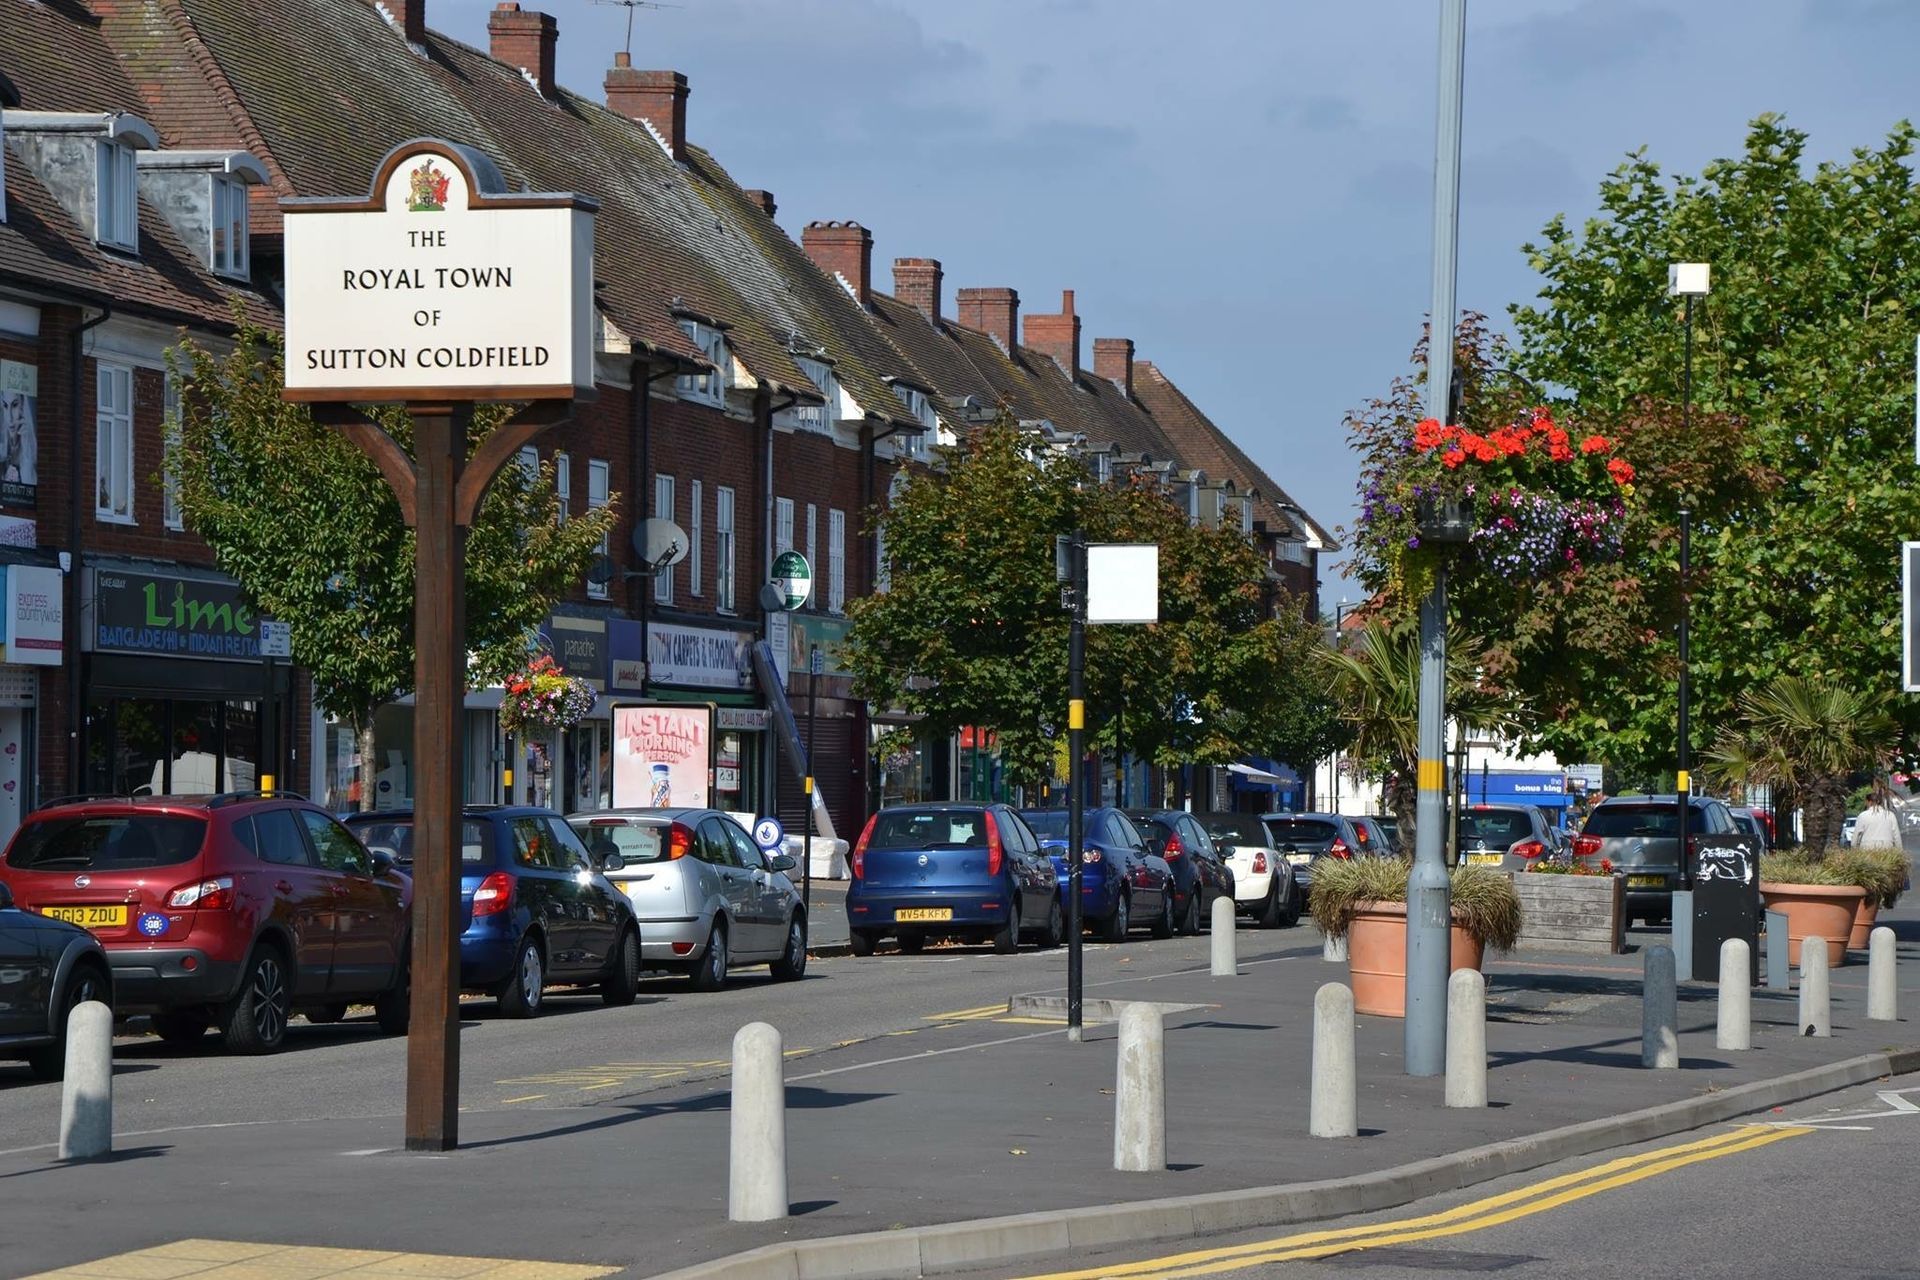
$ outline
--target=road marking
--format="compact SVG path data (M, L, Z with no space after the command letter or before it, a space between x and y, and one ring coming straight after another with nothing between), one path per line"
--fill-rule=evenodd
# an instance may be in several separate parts
M1902 1095L1920 1092L1920 1087L1901 1090L1879 1091L1876 1096L1889 1109L1875 1112L1862 1112L1828 1117L1818 1116L1786 1121L1766 1122L1774 1127L1787 1127L1806 1126L1871 1132L1872 1126L1847 1123L1854 1121L1920 1115L1920 1104L1909 1100Z
M935 1022L947 1022L985 1019L1007 1011L1008 1005L1004 1002L1000 1003L940 1013L925 1015L924 1020Z
M503 1105L539 1100L545 1098L547 1094L531 1094L502 1100Z
M193 1277L245 1277L249 1280L330 1280L335 1277L415 1277L430 1280L597 1280L620 1270L612 1267L507 1259L197 1239L189 1239L95 1260L26 1278L32 1280L189 1280Z
M1315 1231L1230 1247L1190 1252L1136 1262L1027 1278L1031 1280L1111 1280L1118 1277L1184 1279L1219 1274L1277 1262L1328 1257L1338 1254L1464 1234L1537 1214L1596 1194L1703 1161L1751 1150L1814 1131L1805 1126L1788 1129L1749 1124L1715 1137L1622 1158L1432 1214L1350 1228Z

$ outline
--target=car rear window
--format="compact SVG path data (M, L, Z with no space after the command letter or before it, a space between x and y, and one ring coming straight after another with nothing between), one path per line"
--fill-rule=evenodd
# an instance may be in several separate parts
M148 814L54 817L29 823L20 830L8 854L8 866L24 870L82 870L108 872L178 865L195 857L204 843L207 820L196 815Z
M1287 842L1305 843L1330 842L1339 835L1336 826L1326 820L1294 819L1266 819L1264 824L1272 841L1276 844Z
M363 821L349 820L348 827L368 849L386 848L393 851L396 862L409 866L413 860L413 820L372 819ZM461 860L467 864L484 864L493 861L489 849L487 823L466 819L461 827Z
M1200 818L1201 824L1208 834L1217 841L1229 844L1242 844L1263 847L1267 842L1267 832L1256 817L1237 815L1216 815Z
M1602 837L1625 836L1674 837L1677 827L1676 804L1603 806L1593 810L1583 829L1583 834Z
M868 850L918 850L978 847L985 843L985 812L977 810L919 811L881 812L868 843Z
M1021 815L1039 839L1066 839L1068 834L1068 814L1063 810L1022 810Z
M1529 838L1532 834L1532 823L1526 814L1507 811L1470 811L1460 815L1459 836L1461 840L1478 840L1490 845L1511 845Z
M668 851L667 824L641 823L602 819L573 824L574 829L592 853L599 855L609 851L608 846L628 864L664 861Z

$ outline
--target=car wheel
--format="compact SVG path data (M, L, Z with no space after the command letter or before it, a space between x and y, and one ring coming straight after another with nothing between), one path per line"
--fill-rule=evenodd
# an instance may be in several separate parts
M639 940L636 928L626 928L622 933L610 963L609 975L601 985L601 996L604 1004L613 1007L623 1007L631 1005L637 997L641 969Z
M1283 927L1292 927L1297 924L1302 913L1302 894L1296 889L1288 895L1287 901L1280 914L1280 922Z
M210 1025L209 1019L201 1012L176 1010L153 1014L151 1021L154 1032L165 1043L176 1048L189 1048L199 1044Z
M29 1050L26 1056L30 1070L41 1080L52 1081L61 1079L64 1074L67 1025L72 1012L82 1004L91 1001L105 1001L109 988L105 975L92 963L77 964L70 977L54 1042Z
M222 1033L227 1051L240 1054L264 1054L277 1050L283 1042L290 1013L291 975L278 947L267 945L256 949L248 966L240 990L226 1006L222 1023Z
M796 912L789 925L786 948L781 957L770 966L773 977L777 980L786 981L798 980L804 976L807 962L807 935L805 918Z
M897 941L899 949L903 954L920 954L924 950L926 942L926 934L918 932L903 932L898 936Z
M1105 941L1117 943L1126 941L1131 926L1130 911L1130 895L1123 892L1117 900L1114 911L1106 920L1102 931Z
M1057 898L1050 905L1048 921L1038 936L1037 943L1043 948L1050 949L1059 947L1065 939L1065 923L1063 911Z
M522 938L516 961L498 996L499 1009L504 1016L517 1019L531 1018L539 1013L543 1006L545 982L544 958L538 938L530 933Z
M409 1029L411 992L410 961L411 942L409 938L403 945L402 958L398 980L394 986L376 997L374 1003L377 1024L382 1032L389 1035L406 1035Z
M861 930L850 931L849 946L851 954L856 957L868 957L874 954L877 939L875 935L870 932Z
M303 1015L309 1023L317 1025L327 1025L337 1023L345 1019L349 1006L343 1002L334 1002L326 1005L310 1008L304 1011Z
M1176 932L1175 908L1172 887L1170 885L1163 894L1161 911L1151 927L1151 935L1158 940L1174 936Z
M1270 887L1269 892L1263 901L1257 917L1258 926L1265 929L1272 929L1280 926L1282 914L1279 898L1281 894L1276 880Z
M1011 902L1007 920L1003 926L993 932L989 939L995 954L1014 954L1018 949L1020 933L1018 924L1021 912L1020 900L1016 896Z
M1185 921L1180 931L1188 935L1196 935L1201 932L1203 915L1201 903L1202 891L1197 885L1193 895L1189 900Z
M727 930L724 924L717 921L710 935L707 948L691 975L692 988L699 991L717 991L726 985L729 959Z

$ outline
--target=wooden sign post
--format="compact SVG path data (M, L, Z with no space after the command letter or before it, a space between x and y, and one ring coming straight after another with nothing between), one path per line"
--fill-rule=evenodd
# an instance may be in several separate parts
M313 403L317 419L337 425L379 467L416 535L414 844L406 1148L445 1152L458 1143L459 866L461 715L466 684L464 543L488 485L520 448L594 394L591 297L594 201L574 194L511 194L494 163L471 147L418 138L394 148L380 163L366 199L283 199L286 275L286 400ZM475 402L517 402L526 407L467 453ZM412 455L357 406L404 403L414 434Z

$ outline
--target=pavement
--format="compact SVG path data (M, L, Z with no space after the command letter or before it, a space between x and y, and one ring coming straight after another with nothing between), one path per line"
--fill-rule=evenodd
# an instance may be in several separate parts
M1384 1207L1605 1146L1654 1138L1849 1085L1892 1069L1884 1049L1920 1043L1911 1022L1865 1024L1865 964L1835 972L1832 1039L1798 1037L1791 994L1755 992L1755 1051L1724 1055L1713 1050L1713 988L1695 983L1681 989L1681 1070L1654 1072L1639 1067L1639 954L1614 957L1523 955L1489 963L1489 1109L1445 1110L1441 1081L1402 1076L1399 1020L1359 1019L1360 1138L1330 1142L1306 1137L1312 998L1319 984L1346 977L1307 929L1238 932L1243 962L1235 978L1208 975L1206 936L1103 952L1089 995L1193 1006L1167 1016L1168 1171L1125 1175L1111 1170L1115 1031L1096 1025L1075 1045L1057 1022L988 1004L838 1042L827 1015L796 1004L771 1017L804 1053L788 1063L789 1220L767 1224L727 1223L728 1096L722 1062L706 1078L651 1082L645 1092L562 1106L487 1107L462 1113L462 1149L439 1157L399 1153L391 1088L368 1089L369 1106L315 1091L317 1113L291 1120L249 1104L242 1119L120 1129L111 1160L65 1165L44 1145L0 1152L0 1274L134 1277L221 1274L166 1264L117 1266L96 1260L194 1239L365 1250L374 1261L324 1274L427 1274L390 1261L405 1254L582 1265L647 1277L759 1250L759 1259L702 1269L709 1275L908 1275L928 1265L936 1235L950 1265L1016 1263L1029 1251L1066 1243L1053 1229L1078 1213L1115 1239L1173 1236L1238 1213L1240 1225ZM987 967L975 951L944 957L818 961L816 976L847 970L889 987L939 972L942 959ZM1920 1011L1920 913L1902 909L1882 918L1900 934L1903 1008ZM1058 994L1059 956L1026 954L996 970ZM882 1232L806 1261L810 1241ZM1020 1224L952 1225L1025 1214ZM1313 1187L1295 1203L1272 1191ZM645 1028L645 1010L614 1026Z

